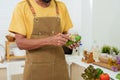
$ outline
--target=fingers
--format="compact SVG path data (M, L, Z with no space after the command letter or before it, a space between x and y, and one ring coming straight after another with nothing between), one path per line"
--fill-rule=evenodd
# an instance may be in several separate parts
M58 33L57 35L53 36L53 41L52 39L54 45L55 44L57 46L61 46L65 45L68 40L70 40L70 36L69 38L70 34L66 34ZM78 47L80 43L80 41L78 42L73 44L68 47L71 49Z
M73 44L68 47L71 49L76 49L74 48L78 47L76 43Z
M69 35L65 35L60 33L58 35L58 42L61 43L65 44L68 40L69 39Z
M70 34L65 34L59 33L58 35L62 38L64 38L68 40L69 39L71 38L69 38Z
M57 45L55 46L61 46L65 45L69 38L69 35L65 35L61 33L58 34L54 36L53 37L53 42L55 43L52 43Z
M80 41L78 42L73 44L69 46L67 46L71 49L76 49L74 48L79 47L80 43Z
M57 42L57 46L61 46L65 44L65 42L58 40Z

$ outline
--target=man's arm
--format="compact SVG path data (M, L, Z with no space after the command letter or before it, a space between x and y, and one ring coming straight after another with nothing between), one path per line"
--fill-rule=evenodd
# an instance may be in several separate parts
M19 34L15 34L16 42L19 48L21 49L30 50L42 47L47 45L60 46L64 45L68 40L69 39L69 35L65 35L60 33L58 34L50 37L39 39L27 39L26 36Z

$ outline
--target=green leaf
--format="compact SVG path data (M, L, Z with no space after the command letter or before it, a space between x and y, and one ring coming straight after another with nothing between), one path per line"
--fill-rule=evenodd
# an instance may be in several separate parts
M81 36L79 35L75 36L76 43L77 42L81 40Z
M96 76L98 79L103 72L103 70L99 68L96 68L97 74Z
M116 78L120 80L120 74L119 72L116 76Z

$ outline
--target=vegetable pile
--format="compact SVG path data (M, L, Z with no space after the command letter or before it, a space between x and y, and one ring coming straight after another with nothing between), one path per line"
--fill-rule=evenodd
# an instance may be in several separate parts
M94 80L99 79L101 74L103 74L103 70L99 68L96 68L95 70L94 66L90 65L83 71L85 72L80 75L82 76L84 80Z

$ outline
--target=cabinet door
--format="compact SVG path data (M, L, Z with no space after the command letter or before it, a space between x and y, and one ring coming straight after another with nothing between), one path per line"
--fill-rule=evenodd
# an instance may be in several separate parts
M0 71L0 80L7 80L7 73L6 68L1 68Z
M16 74L11 76L11 80L23 80L23 74Z
M23 77L23 73L25 62L26 61L17 61L13 62L9 62L7 68L7 80L24 80L22 79Z
M82 72L83 73L85 69L85 67L78 65L74 63L71 65L71 67L70 80L84 80L81 76Z

